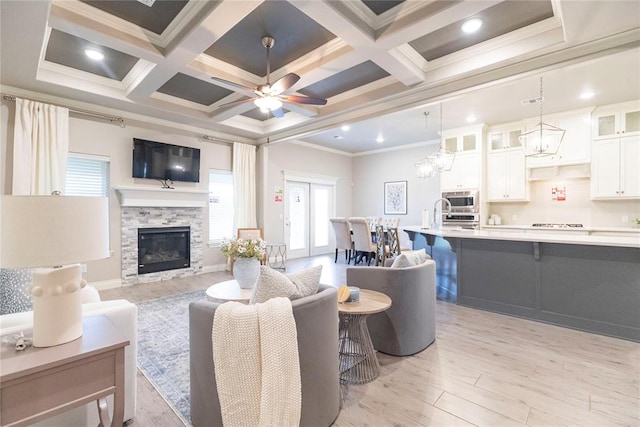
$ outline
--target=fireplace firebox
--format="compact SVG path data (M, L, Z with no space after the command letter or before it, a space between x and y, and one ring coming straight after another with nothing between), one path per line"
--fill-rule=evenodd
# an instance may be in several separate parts
M138 228L138 274L142 274L170 270L186 268L190 267L190 227L164 227L160 228Z

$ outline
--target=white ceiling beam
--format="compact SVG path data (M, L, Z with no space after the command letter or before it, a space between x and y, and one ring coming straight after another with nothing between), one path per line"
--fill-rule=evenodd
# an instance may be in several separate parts
M486 0L484 1L469 1L445 3L451 5L442 9L432 11L429 5L417 10L412 14L393 22L378 33L376 44L381 50L389 50L410 42L435 31L457 22L466 17L473 15L502 2L502 0Z
M189 28L185 28L183 35L169 44L165 58L158 62L157 66L150 70L146 76L135 86L129 88L128 96L132 99L138 100L147 98L177 73L194 60L204 51L256 8L262 1L252 0L254 1L230 2L221 2L199 24Z
M374 35L374 29L366 25L352 10L338 2L308 1L295 0L291 2L303 12L349 45L363 57L371 60L390 74L407 86L414 85L423 81L424 75L420 67L412 63L404 56L399 56L389 52L392 48L382 48L377 45Z

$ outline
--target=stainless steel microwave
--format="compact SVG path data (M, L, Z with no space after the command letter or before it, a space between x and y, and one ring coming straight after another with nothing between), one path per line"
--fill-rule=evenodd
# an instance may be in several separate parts
M443 192L441 197L448 200L451 206L450 213L478 213L480 209L479 193L478 190L468 190L466 191L459 191Z

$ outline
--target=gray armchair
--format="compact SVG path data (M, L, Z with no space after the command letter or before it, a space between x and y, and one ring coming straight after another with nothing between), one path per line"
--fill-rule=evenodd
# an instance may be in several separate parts
M435 318L436 288L435 262L429 258L420 265L402 268L378 267L355 267L347 268L347 285L378 291L388 295L392 301L391 307L386 311L368 316L367 322L374 348L380 352L396 356L405 356L414 354L421 351L430 345L435 339Z
M337 289L331 286L321 285L317 294L292 301L293 314L296 322L302 391L301 426L330 426L338 415L340 403L340 393L338 359L338 330ZM212 343L212 324L215 311L219 303L200 301L189 304L190 355L191 421L195 427L208 426L222 426L221 416L214 370Z

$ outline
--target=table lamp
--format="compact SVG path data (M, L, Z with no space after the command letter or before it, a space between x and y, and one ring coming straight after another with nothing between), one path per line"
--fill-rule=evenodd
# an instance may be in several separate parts
M82 311L81 288L87 284L81 277L81 267L78 263L109 257L108 198L104 197L52 196L0 196L0 268L36 268L33 272L33 282L28 291L33 297L33 345L37 347L50 347L74 340L82 336Z

